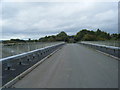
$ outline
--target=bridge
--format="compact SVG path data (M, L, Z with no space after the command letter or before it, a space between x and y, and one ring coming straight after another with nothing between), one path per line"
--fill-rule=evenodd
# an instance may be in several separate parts
M117 88L119 87L118 82L118 69L119 55L119 51L120 49L115 47L110 47L102 45L98 45L85 43L75 43L73 44L62 43L55 45L36 50L30 52L1 59L2 63L3 61L3 66L2 71L3 71L2 75L3 79L2 86L4 88Z

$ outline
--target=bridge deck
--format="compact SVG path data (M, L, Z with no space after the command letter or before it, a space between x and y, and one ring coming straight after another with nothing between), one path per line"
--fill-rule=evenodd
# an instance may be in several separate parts
M75 44L67 44L61 49L49 58L39 66L21 80L14 85L14 87L19 88L117 88L118 86L118 61L113 58L107 56L102 54L102 53L97 52L94 50L81 45Z

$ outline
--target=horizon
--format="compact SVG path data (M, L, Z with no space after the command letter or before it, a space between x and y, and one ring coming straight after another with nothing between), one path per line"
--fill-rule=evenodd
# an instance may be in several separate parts
M34 38L22 38L24 39L17 38L13 38L0 40L0 41L4 41L14 39L27 40L31 39L32 40L39 40L40 38L44 38L45 36L41 37L32 39ZM68 35L65 31L61 31L58 33L54 34L54 36L55 36L61 32L65 32L68 36L73 36L77 34L78 32L74 33L76 34ZM102 30L98 28L97 30L92 30L84 29L78 31L81 32L79 31L85 30L92 31L96 32L98 29L104 32L106 31ZM111 33L105 32L107 33L111 35L112 34L120 34L120 33ZM45 35L48 36L52 36L53 34L49 35Z

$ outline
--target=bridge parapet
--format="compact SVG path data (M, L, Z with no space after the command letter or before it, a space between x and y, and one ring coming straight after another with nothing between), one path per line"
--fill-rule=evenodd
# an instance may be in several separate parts
M120 47L108 46L104 45L96 44L85 42L80 42L78 43L92 48L93 48L106 53L110 55L114 56L118 58L120 58Z
M48 46L44 48L42 48L28 52L12 56L0 59L0 62L2 62L2 86L4 85L11 80L22 73L23 72L25 71L32 66L43 59L44 58L59 48L65 44L64 42L62 43L57 44L50 46Z

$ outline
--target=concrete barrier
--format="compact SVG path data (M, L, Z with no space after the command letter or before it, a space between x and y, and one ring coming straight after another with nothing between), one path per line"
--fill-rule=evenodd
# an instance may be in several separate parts
M64 45L66 43L59 43L61 44L51 45L53 46L48 46L44 48L39 49L24 53L17 55L11 56L6 58L0 59L0 62L2 62L2 86L6 84L8 82L15 78L15 77L19 75L23 72L30 68L30 67L34 65L41 60L53 52L57 49Z
M118 58L120 58L120 47L109 46L103 45L95 44L84 42L80 42L78 43L92 48L93 48L106 53L110 55L114 56Z

